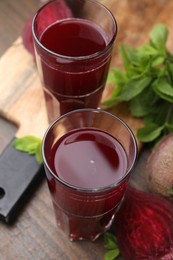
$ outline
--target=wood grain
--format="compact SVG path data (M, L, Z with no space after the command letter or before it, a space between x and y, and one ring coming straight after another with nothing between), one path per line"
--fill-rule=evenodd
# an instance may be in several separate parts
M103 242L102 237L93 243L85 241L77 242L70 242L61 230L56 227L53 209L47 186L44 180L37 189L32 191L30 198L25 205L16 222L10 226L0 223L0 259L7 260L19 259L22 260L54 260L58 259L67 260L77 260L81 259L86 260L101 260L106 251L103 246ZM20 37L2 57L0 61L0 114L18 125L19 129L17 135L20 136L29 132L35 135L42 135L45 130L47 123L45 117L45 107L40 84L34 62L32 58L23 47ZM112 12L116 18L118 25L118 32L111 66L115 66L122 67L122 63L118 53L118 45L122 43L137 47L148 41L148 34L152 27L157 23L164 23L168 25L170 32L168 42L168 48L173 52L173 21L172 17L173 1L161 0L154 1L146 0L101 0ZM144 171L146 162L149 152L145 152L144 157L141 153L137 166L131 179L132 184L141 189L147 189L146 185ZM143 123L130 118L127 110L119 106L111 110L111 112L118 114L131 126L134 131ZM103 98L107 98L110 95L112 86L107 86ZM20 126L24 121L24 127Z
M4 80L2 80L0 86L0 96L4 98L0 98L0 115L16 124L19 128L17 132L16 136L19 137L30 134L42 137L48 125L44 99L40 81L38 77L37 69L32 57L25 49L22 42L21 37L13 43L12 47L7 50L0 60L0 78Z

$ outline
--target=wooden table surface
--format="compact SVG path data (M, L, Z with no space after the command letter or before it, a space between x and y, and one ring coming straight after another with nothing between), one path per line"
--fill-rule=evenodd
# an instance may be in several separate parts
M48 260L60 259L65 260L86 260L84 259L98 260L103 259L103 256L106 251L103 245L103 240L101 236L96 242L81 241L79 242L70 242L62 231L56 227L53 209L46 182L43 180L38 187L31 192L32 193L19 215L16 222L10 226L0 222L0 260L11 260L15 259L24 260L39 260L43 259ZM102 0L101 2L107 6L112 11L116 18L118 25L118 34L111 66L116 66L121 67L121 61L118 52L118 47L119 43L122 43L137 47L148 41L149 32L156 23L166 23L170 31L169 37L167 45L170 50L173 51L173 21L172 17L173 7L173 0L120 0ZM147 187L145 183L145 174L144 170L149 151L145 149L140 154L137 165L131 178L131 183L137 187L137 188L147 190Z

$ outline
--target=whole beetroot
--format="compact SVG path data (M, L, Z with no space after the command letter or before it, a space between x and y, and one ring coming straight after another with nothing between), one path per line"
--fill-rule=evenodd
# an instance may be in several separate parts
M149 189L154 193L164 196L170 199L172 195L170 195L169 190L173 189L173 132L162 139L156 146L153 150L148 160L146 168L146 178L148 185Z
M53 9L51 6L46 8L44 12L44 16L48 18L47 19L43 19L42 15L41 17L42 21L41 25L41 29L43 28L47 28L48 24L52 23L58 19L61 20L61 19L70 18L73 16L68 6L64 0L58 0L56 4L56 8ZM34 13L27 21L23 29L22 34L22 38L24 47L28 50L28 52L34 56L34 60L35 60L34 43L32 32L32 24L34 16ZM47 0L42 0L42 4L45 4L46 2L50 2Z

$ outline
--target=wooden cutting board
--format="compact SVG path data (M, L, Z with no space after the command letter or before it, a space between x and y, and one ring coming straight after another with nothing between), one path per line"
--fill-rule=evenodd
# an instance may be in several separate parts
M38 136L42 136L48 124L46 114L45 104L42 91L35 64L32 57L25 49L22 42L21 37L15 41L10 49L1 57L0 62L0 112L1 116L14 123L18 126L18 130L15 136L20 137L30 134Z

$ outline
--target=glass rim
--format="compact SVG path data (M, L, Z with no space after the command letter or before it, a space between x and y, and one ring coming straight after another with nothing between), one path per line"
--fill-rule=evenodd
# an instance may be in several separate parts
M99 2L95 0L87 0L88 2L92 2L102 7L112 18L113 25L114 31L112 39L109 42L103 50L99 51L89 55L81 56L72 56L62 55L52 51L45 47L40 41L35 32L35 25L37 17L45 7L54 2L59 1L57 0L52 0L46 3L40 8L38 10L34 16L32 22L32 34L34 39L40 48L46 52L50 55L66 60L74 60L72 61L83 60L92 59L98 56L100 56L107 52L107 51L111 46L113 44L114 40L116 37L118 28L116 20L114 16L110 10L105 6ZM70 19L72 18L65 18L64 20L66 20ZM62 18L60 21L64 21L63 20Z
M55 180L59 182L68 188L82 193L98 193L106 191L115 188L123 182L128 176L135 164L137 157L137 150L138 152L137 143L135 137L132 131L128 125L121 119L117 116L109 112L102 109L82 108L83 109L79 109L71 111L59 117L49 125L43 137L42 143L42 147L43 165L44 163L49 172ZM132 140L134 147L134 154L132 162L128 170L124 176L117 181L105 186L100 187L96 188L84 188L70 184L59 177L50 168L45 155L45 148L44 150L46 139L48 134L55 125L62 119L69 116L70 115L78 113L82 113L80 112L88 112L101 113L106 114L119 121L128 131Z

